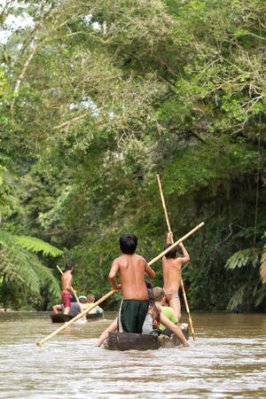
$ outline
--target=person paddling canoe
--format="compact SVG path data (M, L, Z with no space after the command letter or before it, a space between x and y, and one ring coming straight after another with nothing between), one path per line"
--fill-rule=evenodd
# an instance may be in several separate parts
M142 326L146 316L149 306L148 295L145 280L145 272L153 279L155 275L155 271L151 268L143 257L135 253L137 245L138 239L136 235L131 233L125 233L120 238L119 242L122 255L117 258L113 261L109 276L113 289L122 289L122 301L119 313L119 332L123 332L142 333ZM117 274L119 274L121 284L117 285L116 278Z
M175 248L170 251L163 257L162 261L163 275L164 287L166 302L172 307L179 321L181 317L181 308L179 296L179 289L181 278L181 272L182 266L189 262L190 258L189 254L184 246L181 241L179 245L180 249L182 250L183 256L178 256L177 249ZM173 236L171 231L167 236L167 243L164 248L165 249L169 248L173 242Z
M62 288L61 297L64 308L64 314L70 314L71 300L72 295L75 295L75 291L72 287L72 281L73 277L72 274L74 269L74 265L70 263L66 265L65 269L61 277Z

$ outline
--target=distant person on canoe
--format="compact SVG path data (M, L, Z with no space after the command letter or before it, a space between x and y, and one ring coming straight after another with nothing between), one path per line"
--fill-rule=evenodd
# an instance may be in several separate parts
M73 296L71 299L71 301L69 315L74 317L80 313L80 308L79 304ZM52 306L52 311L57 314L60 313L64 313L64 305L62 304L57 304Z
M95 296L92 294L88 294L87 297L87 308L91 308L94 304L95 300ZM99 306L98 305L89 313L92 314L99 314L103 313L103 309Z
M61 297L64 308L64 314L68 314L70 313L71 299L72 295L75 295L75 291L72 287L72 278L73 280L72 273L74 268L74 264L68 263L70 264L67 264L61 278L62 288Z
M88 308L87 297L84 295L80 295L78 298L80 306L81 311L83 311L87 309Z
M92 294L88 294L87 296L83 295L79 296L80 308L81 306L82 311L86 310L90 308L94 305L95 300L95 296ZM90 313L91 314L101 314L103 313L103 309L99 306L94 307Z
M181 278L181 270L183 265L190 261L190 257L182 242L178 245L181 248L183 255L182 257L178 256L177 249L175 248L170 251L163 257L162 261L163 271L164 289L166 297L166 301L173 309L179 321L181 317L181 308L179 296L179 289ZM167 236L167 245L165 245L164 249L168 248L173 244L173 239L172 232L169 232Z
M152 278L154 278L155 274L154 270L150 267L146 261L142 256L135 254L138 240L136 235L129 233L125 233L120 238L119 242L122 255L117 258L113 261L109 276L113 289L122 289L122 301L119 314L119 332L123 332L142 333L142 326L146 316L149 306L148 294L145 279L145 272ZM120 285L117 284L116 279L118 273L120 277Z

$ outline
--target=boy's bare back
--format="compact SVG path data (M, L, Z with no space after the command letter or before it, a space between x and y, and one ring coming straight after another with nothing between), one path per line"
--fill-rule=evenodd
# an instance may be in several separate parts
M155 273L150 267L147 263L145 259L139 255L135 254L130 255L124 254L117 258L113 261L109 276L110 280L113 282L116 274L118 273L120 276L120 280L123 298L123 299L127 299L144 300L148 299L147 288L145 282L145 273L147 273L150 277L154 277ZM114 285L113 283L113 288L115 288Z
M180 283L181 277L181 270L183 263L182 258L171 259L167 259L164 257L162 261L163 267L163 273L164 289L167 293L168 292L178 291Z
M181 279L182 267L185 264L190 260L190 257L182 242L179 245L183 253L183 256L171 257L164 256L162 261L163 271L164 289L166 293L178 293L179 288ZM170 232L167 238L170 244L173 240Z

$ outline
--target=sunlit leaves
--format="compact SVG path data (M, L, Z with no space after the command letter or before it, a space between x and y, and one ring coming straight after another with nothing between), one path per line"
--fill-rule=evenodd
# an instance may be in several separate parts
M57 257L62 255L64 251L62 251L48 243L45 242L35 237L23 236L14 236L15 241L24 248L32 252L36 253L41 252L45 255L49 255L53 257Z

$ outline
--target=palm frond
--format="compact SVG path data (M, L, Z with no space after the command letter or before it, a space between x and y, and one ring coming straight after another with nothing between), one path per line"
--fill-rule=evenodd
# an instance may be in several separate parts
M261 249L255 248L248 248L250 249L246 249L235 252L227 261L225 267L225 268L230 269L245 267L249 265L251 265L255 268L257 265L258 267L261 251Z
M257 307L265 302L266 294L266 285L261 285L256 294L255 307Z
M246 285L241 285L231 298L227 306L227 310L232 311L239 307L243 302L246 289Z
M22 246L24 248L35 253L41 252L45 255L49 255L53 257L57 257L62 255L64 251L62 251L48 243L41 240L35 237L25 236L14 236L14 238L18 244Z

